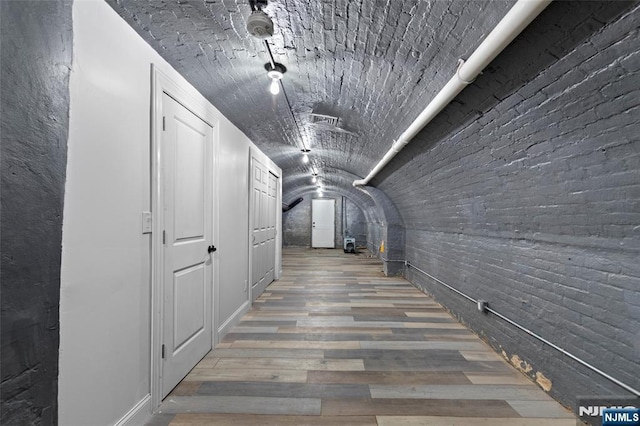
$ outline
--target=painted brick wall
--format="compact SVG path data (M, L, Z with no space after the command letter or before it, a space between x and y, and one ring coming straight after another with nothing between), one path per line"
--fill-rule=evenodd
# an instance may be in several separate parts
M383 226L379 223L369 222L367 225L367 247L374 255L379 256L380 245L383 240Z
M363 212L357 205L348 199L346 199L345 202L346 219L345 224L345 233L349 236L355 237L357 246L366 246L367 240L367 223Z
M311 247L311 241L310 229L311 225L311 196L303 196L304 200L290 210L282 213L283 239L283 245L297 247Z
M476 298L486 299L493 308L638 390L640 386L640 206L640 8L638 3L557 3L545 12L537 23L509 48L394 160L378 184L397 204L406 226L406 257L411 263ZM493 346L565 404L573 407L580 395L623 395L627 392L493 316L478 314L474 305L410 268L406 276L435 297ZM555 22L557 29L542 34L541 27L553 28Z
M343 217L342 213L343 209L343 197L335 197L335 203L334 216L335 220L334 237L334 243L336 248L342 248L342 236L344 229Z
M62 222L67 145L69 104L69 75L72 53L71 1L33 2L0 2L1 53L1 173L2 193L1 254L1 385L2 403L0 423L5 425L57 424L59 323L60 273Z

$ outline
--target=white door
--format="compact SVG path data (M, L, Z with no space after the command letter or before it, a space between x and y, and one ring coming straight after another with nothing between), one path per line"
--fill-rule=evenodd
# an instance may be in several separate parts
M267 218L267 224L266 229L267 233L266 238L266 257L267 261L264 266L265 270L265 283L267 285L274 281L275 261L276 234L277 208L276 202L277 198L277 190L278 178L273 173L269 172L268 179L268 192L267 190L268 205L266 214Z
M257 299L267 286L274 280L276 229L277 216L276 207L278 178L274 175L261 163L254 158L252 162L253 167L252 176L252 223L251 227L252 249L251 263L252 281L252 300Z
M213 286L212 259L213 253L209 253L208 246L212 244L213 180L212 169L213 129L207 124L169 96L164 93L163 103L164 130L162 134L161 151L164 229L163 318L162 398L164 398L212 348L212 290Z
M312 248L335 248L335 199L312 199Z

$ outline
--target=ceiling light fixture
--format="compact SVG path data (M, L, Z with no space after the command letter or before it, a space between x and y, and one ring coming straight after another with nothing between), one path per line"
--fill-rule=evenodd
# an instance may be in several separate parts
M308 154L310 151L310 149L309 149L304 148L300 150L303 152L302 162L305 164L306 164L309 162L309 158Z
M273 79L270 85L270 93L273 95L277 95L280 93L280 89L278 80L277 79Z
M254 37L261 39L265 39L270 37L273 35L274 29L273 21L271 19L266 13L262 11L263 7L267 6L267 0L248 0L252 11L251 15L247 18L246 25L247 31Z
M247 30L254 38L265 39L273 36L274 30L274 26L272 21L268 15L264 12L260 10L256 10L251 13L251 15L247 18L246 25Z
M270 91L273 95L277 95L281 90L285 100L301 141L302 149L304 154L302 160L305 165L310 162L308 154L310 150L305 148L304 138L301 131L296 117L291 106L291 103L287 95L284 85L281 85L280 81L286 71L286 67L280 63L276 63L268 41L267 40L263 40L265 48L269 56L269 62L264 66L269 76L272 80L270 87ZM267 0L249 0L253 11L261 9L261 5L266 5Z
M286 67L279 63L274 62L272 66L271 62L264 65L267 72L268 77L271 78L270 93L277 96L280 92L280 81L286 71Z
M315 173L312 174L312 180L311 178L312 183L316 183L317 181L317 174Z

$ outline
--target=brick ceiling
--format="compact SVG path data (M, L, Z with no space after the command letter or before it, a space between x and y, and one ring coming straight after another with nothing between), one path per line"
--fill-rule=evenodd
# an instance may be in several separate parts
M268 41L276 61L287 66L282 85L291 104L292 115L283 93L273 97L268 91L269 81L264 66L270 59L263 41L254 38L246 31L246 21L251 12L248 0L109 0L109 4L160 54L284 170L283 198L285 202L314 189L310 180L311 166L318 171L326 188L331 191L356 198L351 182L366 175L388 149L395 138L404 130L455 72L458 58L467 58L516 1L405 0L401 1L293 0L270 1L264 10L274 21L275 33ZM340 130L312 123L311 112L339 117ZM311 164L302 164L300 148L311 148Z

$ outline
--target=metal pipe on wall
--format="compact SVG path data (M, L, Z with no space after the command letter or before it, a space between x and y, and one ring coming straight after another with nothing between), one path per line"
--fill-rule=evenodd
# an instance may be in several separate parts
M552 0L519 0L496 26L469 58L465 61L461 60L456 73L406 130L402 133L383 157L364 179L354 181L352 186L363 186L368 184L395 156L467 86L471 83L494 58L500 53L550 4Z
M486 311L497 316L499 318L554 349L612 382L631 393L640 397L640 390L636 389L612 376L564 349L527 328L502 314L487 305ZM478 305L478 300L461 291L437 278L416 266L405 260L405 267L413 268L427 277L456 293L473 303Z

